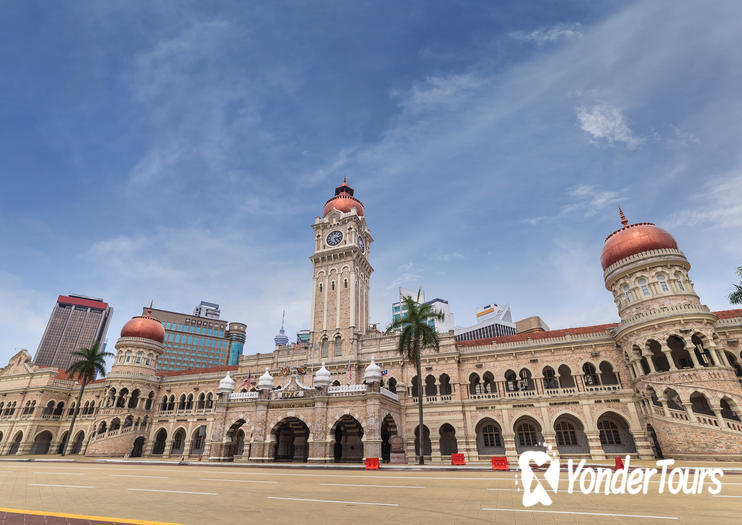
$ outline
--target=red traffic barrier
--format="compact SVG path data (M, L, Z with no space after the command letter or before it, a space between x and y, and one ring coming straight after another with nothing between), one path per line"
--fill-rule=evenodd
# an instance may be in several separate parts
M365 469L368 470L379 470L379 458L366 458L365 461Z
M452 453L451 456L451 464L454 465L464 465L466 464L465 457L463 453Z
M616 456L615 459L615 463L614 470L621 470L625 468L624 464L622 460L619 456Z
M502 470L503 471L508 471L509 469L508 461L506 457L491 457L492 470L498 471Z

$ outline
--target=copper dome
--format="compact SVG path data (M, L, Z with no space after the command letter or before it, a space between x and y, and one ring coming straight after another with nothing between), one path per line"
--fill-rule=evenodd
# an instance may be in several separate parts
M677 249L677 244L674 238L666 231L651 223L638 223L629 225L622 212L621 213L623 227L607 237L601 254L601 265L604 270L616 262L632 255L655 249Z
M365 212L363 204L353 196L354 190L349 186L344 177L344 182L335 189L335 196L327 201L324 207L323 213L323 217L327 215L331 210L336 209L345 213L349 212L351 209L356 208L356 211L359 216L364 216Z
M146 316L138 316L134 317L125 324L121 331L121 337L137 337L149 339L160 343L164 343L165 337L165 330L162 324L156 319L151 316L151 309L149 309Z

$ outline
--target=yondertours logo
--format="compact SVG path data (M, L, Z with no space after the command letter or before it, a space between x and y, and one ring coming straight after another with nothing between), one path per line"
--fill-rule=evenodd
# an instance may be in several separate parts
M671 468L675 461L671 459L658 460L655 468L630 468L631 457L626 456L623 467L615 470L607 467L588 467L584 459L575 464L571 459L567 461L566 472L568 481L566 492L570 494L579 492L585 495L594 494L612 495L621 494L646 494L656 485L657 493L664 494L666 490L671 494L697 495L706 492L712 495L720 494L722 487L723 470L719 468L693 467L681 467ZM549 454L543 451L530 451L520 454L518 464L520 468L523 493L522 503L525 508L539 504L547 506L552 505L552 498L548 493L558 494L561 471L560 460L555 453ZM536 474L542 474L543 480L538 478Z

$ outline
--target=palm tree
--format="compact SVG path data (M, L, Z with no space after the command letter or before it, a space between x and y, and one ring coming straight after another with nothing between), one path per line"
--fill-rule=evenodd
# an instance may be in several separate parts
M67 436L66 442L62 451L63 457L72 439L72 434L75 422L80 409L81 401L86 385L94 380L97 374L105 376L105 359L114 355L109 352L101 351L99 342L96 342L87 348L81 348L71 354L78 359L72 362L67 371L72 377L77 379L82 384L80 389Z
M739 284L733 284L735 290L729 294L729 299L732 304L742 304L742 282ZM742 277L742 266L739 266L736 271L737 276Z
M434 320L444 320L444 313L433 310L430 304L419 304L421 290L419 290L416 300L408 296L403 298L403 304L406 309L406 315L392 322L386 333L401 330L398 346L399 352L410 362L415 362L417 373L417 391L419 416L418 437L418 444L419 464L424 465L423 430L423 400L421 365L421 350L427 347L439 352L439 340L435 328L430 326L429 321Z

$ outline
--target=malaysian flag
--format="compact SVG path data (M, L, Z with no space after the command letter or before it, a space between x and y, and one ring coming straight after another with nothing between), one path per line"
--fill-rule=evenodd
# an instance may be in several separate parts
M241 387L246 384L248 384L247 385L249 389L251 377L251 371L248 371L248 375L246 379L241 383L239 387Z

